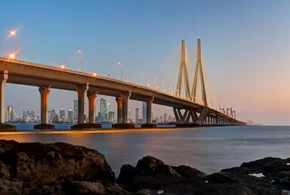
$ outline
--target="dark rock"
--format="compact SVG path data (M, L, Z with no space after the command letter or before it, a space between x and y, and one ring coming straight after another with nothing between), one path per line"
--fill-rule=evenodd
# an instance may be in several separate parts
M178 174L185 178L201 178L206 176L206 174L200 171L189 166L183 165L181 165L177 167L173 166L172 167Z
M177 177L181 178L181 177L173 168L169 166L164 164L161 164L157 166L154 171L154 174L158 176L173 177Z
M221 172L219 173L215 173L208 176L204 179L211 183L229 183L238 181L234 178L235 177L229 174L230 173Z
M128 195L129 193L117 185L112 183L107 183L100 181L96 182L76 181L69 181L71 180L63 182L62 187L63 191L65 195L88 195L86 194L95 195Z
M53 182L57 183L64 179L77 179L87 181L94 181L98 179L114 181L114 174L103 155L94 150L79 146L75 146L63 143L48 144L34 143L19 143L11 141L0 140L0 161L4 162L0 164L0 171L3 179L9 177L12 179L21 180L30 185L45 185ZM9 175L8 175L6 166L9 168Z
M126 164L122 166L120 170L120 173L117 180L119 184L125 184L129 185L133 183L133 181L135 178L137 174L136 170L132 165Z
M136 168L137 173L143 175L154 175L154 171L157 166L163 164L164 164L163 161L156 158L149 156L145 156L147 157L144 157L138 161Z

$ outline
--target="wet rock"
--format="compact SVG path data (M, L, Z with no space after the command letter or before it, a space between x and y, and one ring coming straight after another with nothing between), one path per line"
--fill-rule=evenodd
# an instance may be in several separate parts
M201 178L206 176L206 174L200 171L189 166L183 165L181 165L177 167L173 166L172 167L178 174L185 178Z
M129 195L129 193L117 185L112 183L107 183L100 181L96 182L76 181L71 181L70 180L63 182L62 187L62 188L65 195L74 195L72 194L81 195L88 195L86 194L95 195Z
M163 161L156 158L150 156L146 156L139 160L137 164L136 169L139 175L140 174L149 175L153 175L154 173L155 168L159 165L164 164Z
M205 180L209 182L210 183L230 183L235 182L237 181L234 176L233 176L228 173L221 172L219 173L215 173L210 175L205 178Z
M135 178L137 174L135 167L131 166L133 165L126 164L122 166L120 170L120 173L117 180L119 184L125 184L129 185L133 183L133 181Z
M10 179L24 181L24 183L29 183L29 185L45 185L53 182L57 183L64 179L75 179L87 181L94 181L98 179L113 181L115 180L114 175L104 156L95 150L94 150L79 146L75 146L63 143L48 144L34 143L19 143L11 141L0 140L0 178L5 178L10 177Z
M170 167L169 165L161 164L157 166L154 171L154 174L159 176L161 177L165 176L163 177L176 177L181 178L181 176L176 172L174 168Z

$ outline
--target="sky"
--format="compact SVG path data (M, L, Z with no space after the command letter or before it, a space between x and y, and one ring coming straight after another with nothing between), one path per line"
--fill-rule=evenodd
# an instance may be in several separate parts
M249 0L239 1L222 0L218 1L204 0L197 1L183 0L148 0L144 1L128 0L65 0L59 1L16 0L1 2L0 27L0 56L8 56L15 48L15 38L8 36L10 30L18 29L17 38L19 52L18 59L56 66L64 64L70 69L81 70L81 59L76 50L82 49L84 54L84 72L96 72L100 75L106 76L110 73L113 78L120 78L120 69L116 62L122 61L125 80L144 85L144 71L147 75L147 82L153 86L162 83L167 89L171 86L176 88L180 55L180 40L185 40L189 56L194 56L194 51L198 37L202 42L203 58L205 62L214 95L220 107L233 107L236 111L239 118L246 121L250 120L267 125L290 125L290 68L289 64L290 60L290 1L259 0L253 1ZM19 115L25 110L34 110L39 113L40 97L37 87L32 87L8 84L6 88L6 105L12 105ZM63 108L68 109L73 107L73 100L77 97L76 92L71 92L53 89L49 98L49 108L59 109ZM172 115L172 109L167 107L153 106L154 116L161 116L166 112ZM131 110L141 106L140 102L130 101L129 106ZM113 110L117 109L114 98L108 97ZM189 69L190 79L193 73L193 64ZM132 111L131 118L135 117Z

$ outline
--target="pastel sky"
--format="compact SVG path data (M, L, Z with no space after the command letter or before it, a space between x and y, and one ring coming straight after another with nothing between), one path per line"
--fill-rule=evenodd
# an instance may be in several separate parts
M186 0L148 0L144 1L128 0L55 0L46 1L32 0L1 1L0 28L0 56L8 56L14 49L14 39L8 36L10 30L18 28L19 59L51 65L66 64L69 69L81 70L81 62L76 50L80 49L84 50L84 70L106 76L110 74L115 78L120 78L120 69L117 65L117 61L122 61L124 69L124 77L131 82L144 84L144 77L141 72L147 72L147 81L153 86L162 82L167 90L171 86L175 88L178 74L180 42L185 39L189 55L194 55L194 50L197 38L201 38L204 57L215 96L221 107L232 107L237 110L238 117L243 120L251 120L265 124L278 125L290 125L290 27L290 1L286 0L249 0L239 1L221 0L217 1L207 0L194 1ZM20 116L23 110L32 109L39 113L40 96L37 88L7 84L6 105L12 105ZM49 107L57 109L63 108L67 109L72 108L77 93L57 90L52 90L50 97ZM172 114L172 108L154 106L154 115L162 116L165 112ZM131 101L129 107L133 110L142 104ZM117 105L113 98L107 98L111 103L113 110ZM132 111L131 118L135 117ZM193 68L189 67L190 73Z

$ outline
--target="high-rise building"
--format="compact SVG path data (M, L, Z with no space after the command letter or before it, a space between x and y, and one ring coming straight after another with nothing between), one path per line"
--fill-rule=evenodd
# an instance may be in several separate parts
M73 111L73 116L74 114L73 120L76 122L78 119L78 100L74 100Z
M142 114L143 122L146 122L147 112L147 106L146 102L143 102L142 107Z
M12 114L13 109L12 106L8 106L7 108L8 112L8 121L12 121L12 116L13 112Z
M167 113L164 113L164 122L167 122Z
M13 110L12 111L11 121L16 121L16 112L17 111Z
M107 102L106 109L106 118L107 116L106 120L110 121L110 118L109 120L110 117L109 118L110 107L110 102Z
M109 119L107 119L111 122L114 122L115 120L115 112L111 111L108 113L109 118L108 116Z
M137 122L139 118L139 108L136 108L135 113L135 122Z
M160 122L163 122L163 116L160 116Z
M61 122L65 121L65 110L62 108L59 113L59 117L60 121L63 121Z
M33 110L31 110L30 115L31 121L33 121L34 123L35 119L35 114Z
M36 121L39 122L40 122L40 115L38 113L36 116Z
M53 109L51 110L50 110L48 114L49 114L49 121L54 122L55 121L56 113L54 109Z
M102 119L105 120L107 119L106 114L107 116L107 108L106 99L105 98L101 98L100 101L100 111Z
M8 111L9 110L5 109L5 122L8 122Z
M170 122L174 121L172 119L172 117L173 116L169 115L168 120Z
M68 118L68 122L72 123L73 121L73 110L71 109L68 110L68 116L67 114Z

